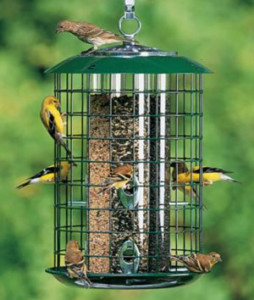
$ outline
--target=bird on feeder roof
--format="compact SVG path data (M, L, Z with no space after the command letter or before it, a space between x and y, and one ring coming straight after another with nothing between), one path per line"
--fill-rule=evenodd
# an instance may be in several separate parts
M118 35L106 30L99 27L93 24L86 22L76 22L67 20L63 20L65 21L62 21L57 24L56 33L69 32L76 36L79 39L86 43L91 44L94 46L86 52L87 54L92 52L98 49L98 47L103 45L106 44L116 43L124 41L126 41L126 39Z

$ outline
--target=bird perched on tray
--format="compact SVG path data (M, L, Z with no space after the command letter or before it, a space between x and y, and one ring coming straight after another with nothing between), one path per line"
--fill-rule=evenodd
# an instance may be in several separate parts
M221 262L222 262L221 255L215 252L211 252L207 254L200 254L202 253L187 255L189 256L170 256L171 260L179 262L186 266L189 271L197 273L206 273L210 271L216 263Z
M16 187L19 189L22 188L31 184L40 183L53 183L55 182L55 178L60 170L60 178L63 182L67 177L72 165L76 166L77 165L73 162L64 161L60 163L60 168L56 165L51 165L31 177L25 182Z
M172 176L174 184L178 183L179 184L183 184L200 183L200 166L194 166L190 171L184 162L174 162L170 164L173 169ZM225 174L232 173L231 171L227 171L219 168L209 167L202 167L203 177L203 186L210 185L217 181L228 181L232 182L241 183ZM191 194L195 197L197 196L196 194L195 187L187 186L179 186L178 189L187 193L187 194ZM177 188L172 188L175 189Z
M65 149L68 155L72 156L71 152L68 148L64 140L65 135L64 134L64 130L65 124L63 120L64 113L62 115L58 109L59 106L60 108L60 103L58 99L56 97L52 96L48 96L43 100L40 113L41 120L48 131L50 135L57 143L57 144L62 145Z
M104 192L113 188L117 190L121 188L124 188L131 180L133 176L133 166L128 164L126 164L115 168L111 173L109 177L107 177L104 183L105 186L103 187L99 193L100 194L104 193Z
M86 52L87 54L92 52L98 49L98 47L102 45L107 44L115 43L124 41L126 40L122 37L109 31L103 29L93 24L86 22L77 22L66 20L65 20L58 23L56 30L57 33L68 32L72 33L74 35L79 39L86 43L92 44L94 46L87 51Z
M66 249L65 260L65 264L67 268L67 272L69 277L71 278L75 278L79 279L81 283L82 283L86 286L84 287L90 287L92 282L88 279L87 274L87 268L84 261L84 258L80 249L78 242L75 240L69 240L67 244Z

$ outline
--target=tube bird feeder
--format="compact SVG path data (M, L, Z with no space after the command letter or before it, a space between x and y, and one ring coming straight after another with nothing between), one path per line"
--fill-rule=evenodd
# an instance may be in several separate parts
M202 247L202 184L191 182L183 186L172 179L171 164L181 161L192 167L202 165L203 88L202 83L202 75L210 72L207 68L187 58L178 56L176 52L167 52L136 44L132 39L135 34L126 36L131 39L121 45L95 51L87 55L78 55L70 58L49 69L47 73L54 74L54 93L61 103L61 110L66 113L66 142L73 155L73 160L77 165L64 183L56 178L54 198L54 266L46 270L62 282L83 286L68 277L64 264L64 258L67 242L71 239L77 240L81 246L89 272L88 277L93 283L93 288L122 288L126 289L171 287L184 284L198 277L176 262L170 262L169 255L186 255L200 252ZM127 165L132 167L133 173L127 184L121 188L100 193L106 179L117 167ZM55 164L68 159L64 149L55 144ZM139 31L141 25L134 12L134 6L126 5L126 12L120 23L125 19L132 18L137 19ZM188 187L197 189L197 198L185 191Z

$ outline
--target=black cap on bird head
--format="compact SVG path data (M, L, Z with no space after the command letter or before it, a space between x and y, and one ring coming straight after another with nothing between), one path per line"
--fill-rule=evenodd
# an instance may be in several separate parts
M177 168L178 169L178 173L180 173L187 172L188 170L187 166L186 166L185 162L181 161L174 161L176 162L172 162L170 165L170 167L174 168L175 169Z

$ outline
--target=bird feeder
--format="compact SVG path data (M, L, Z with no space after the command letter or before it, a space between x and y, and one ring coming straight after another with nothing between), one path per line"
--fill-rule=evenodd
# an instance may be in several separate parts
M198 198L181 191L181 185L172 180L171 163L181 161L190 166L202 165L203 90L202 75L210 72L207 68L185 57L178 56L176 52L165 52L157 49L139 45L133 42L133 38L140 29L141 24L134 12L134 1L125 0L125 15L120 21L120 30L129 40L118 46L101 49L87 55L81 54L70 58L47 70L48 74L54 74L54 93L61 103L61 111L66 113L66 142L78 167L73 168L67 180L63 182L56 177L54 200L54 266L46 270L62 282L82 287L82 284L68 277L64 263L64 258L67 242L71 239L77 240L81 246L88 269L88 277L93 283L92 288L120 288L125 289L162 288L183 285L198 277L180 264L169 260L171 255L187 255L200 252L202 247L202 184L190 182L189 187L196 187ZM133 168L133 175L129 184L118 190L112 189L108 192L100 193L104 181L115 168L129 163ZM123 33L122 22L127 19L135 19L139 27L134 34ZM55 144L55 164L68 159L65 149Z

